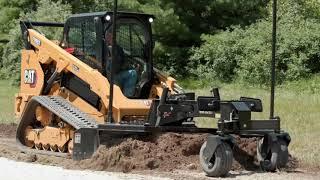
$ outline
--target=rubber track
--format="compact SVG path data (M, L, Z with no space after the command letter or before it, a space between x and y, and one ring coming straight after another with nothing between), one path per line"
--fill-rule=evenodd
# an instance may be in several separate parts
M17 133L16 140L17 138L17 143L21 151L25 152L41 154L59 156L66 156L69 154L65 153L53 152L49 151L41 150L30 149L30 148L24 145L24 132L27 126L29 126L35 119L34 115L35 113L35 108L39 105L43 106L66 122L77 130L81 128L96 128L99 126L94 119L74 106L67 100L59 96L35 96L30 99L21 117L21 119L17 129Z
M63 121L69 124L75 128L75 129L86 128L97 128L98 126L95 120L71 104L70 102L63 98L59 96L37 96L33 98L40 104L45 107L56 115L60 117Z

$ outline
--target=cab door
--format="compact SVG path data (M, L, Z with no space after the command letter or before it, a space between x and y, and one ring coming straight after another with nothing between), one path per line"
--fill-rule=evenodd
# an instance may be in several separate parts
M144 23L135 18L120 18L117 23L116 43L121 49L123 56L123 62L121 66L121 71L134 71L137 75L137 80L135 83L135 91L134 95L128 98L148 98L151 87L152 74L151 67L152 67L151 60L151 53L152 49L151 44L151 35L150 28ZM112 31L112 26L110 23L106 28L105 33L106 38ZM106 52L106 61L108 61L108 53L110 56L110 52ZM105 42L105 45L108 46L108 42ZM104 49L108 51L108 47Z

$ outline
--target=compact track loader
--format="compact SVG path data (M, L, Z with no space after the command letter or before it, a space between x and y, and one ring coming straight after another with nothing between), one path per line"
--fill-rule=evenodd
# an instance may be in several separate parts
M232 147L236 144L232 135L239 135L243 137L261 137L258 146L258 156L262 168L268 171L273 171L286 165L288 158L288 147L291 137L280 129L280 119L272 117L267 120L251 120L251 112L262 112L262 102L258 99L242 97L238 100L225 101L221 100L218 89L213 89L212 95L196 97L194 93L185 93L174 78L165 75L154 67L152 53L154 47L151 24L155 20L153 15L138 13L120 12L116 10L112 12L101 12L72 15L65 23L35 22L25 21L20 23L25 47L21 53L21 81L20 90L15 99L15 113L20 119L17 131L17 142L23 151L64 156L71 155L73 159L78 160L90 158L100 144L108 140L109 135L149 135L164 132L199 133L209 133L208 139L203 145L200 152L200 163L208 176L223 176L227 174L231 167L233 159ZM50 40L43 34L35 29L39 26L63 28L63 34L60 41ZM214 124L214 118L218 118L218 128L197 128L193 120L196 117L211 117ZM117 82L117 73L125 72L124 84L134 80L131 95L126 94L126 85ZM115 68L119 62L118 58L123 58L119 72L115 72ZM111 44L107 42L112 39Z

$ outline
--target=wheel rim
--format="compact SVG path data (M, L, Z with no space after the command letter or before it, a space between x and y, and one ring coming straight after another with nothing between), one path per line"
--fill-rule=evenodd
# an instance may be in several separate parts
M220 143L216 148L214 154L210 157L206 157L205 153L206 145L206 141L202 146L200 152L200 163L202 167L202 168L207 175L213 177L218 177L227 175L231 168L233 159L231 146L225 142Z
M212 156L210 160L206 161L207 163L208 168L211 169L214 167L215 161L215 152L213 156Z

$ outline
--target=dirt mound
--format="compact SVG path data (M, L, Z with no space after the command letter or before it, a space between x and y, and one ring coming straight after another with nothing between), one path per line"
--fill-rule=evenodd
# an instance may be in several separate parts
M232 169L235 170L239 170L243 169L250 170L256 170L260 168L259 165L256 155L256 151L258 138L244 138L236 137L236 147L235 145L233 149L233 153L234 159Z
M207 134L187 134L167 133L153 138L131 138L125 139L121 142L115 141L117 145L108 144L100 147L91 159L81 161L77 166L83 169L102 170L108 170L128 172L128 171L135 170L156 169L166 171L171 171L176 169L191 170L201 170L199 162L199 156L198 156L202 143L206 140ZM237 146L234 147L234 161L232 169L237 170L243 169L252 170L259 168L256 158L256 138L244 139L237 137Z
M129 138L124 140L118 145L110 147L104 145L99 147L99 148L92 158L88 160L84 160L79 163L80 167L85 169L104 170L111 170L127 172L132 170L155 169L170 171L177 169L200 169L198 162L198 154L202 144L206 140L206 135L177 134L175 133L167 133L153 138Z
M9 124L0 124L0 137L6 137L10 138L15 137L17 125L13 123Z

